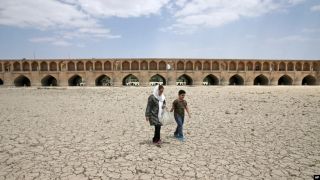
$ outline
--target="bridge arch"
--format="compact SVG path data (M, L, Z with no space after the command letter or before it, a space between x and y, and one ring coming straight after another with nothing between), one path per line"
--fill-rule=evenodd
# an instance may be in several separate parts
M278 85L292 85L293 81L291 77L287 75L284 75L280 77L278 81Z
M122 84L125 86L137 86L139 85L139 81L138 77L132 74L128 74L130 75L125 76L122 81Z
M214 75L210 74L206 76L203 80L203 82L207 83L207 85L219 85L220 83L219 82L219 78L218 78Z
M302 81L302 85L316 85L316 78L315 77L311 75L308 75L304 77Z
M156 85L160 83L162 83L162 85L166 85L167 83L166 84L166 80L162 75L158 74L155 74L157 75L153 75L150 79L149 82L152 82L151 86L152 85Z
M42 77L41 84L43 86L56 86L58 85L57 80L54 76L50 75L45 76L43 79Z
M177 85L192 85L193 83L193 81L191 77L185 74L184 74L180 76L179 76L176 81L177 83Z
M104 74L96 78L95 83L96 86L109 86L113 85L111 83L111 78L108 76Z
M244 80L240 75L236 74L232 76L231 76L229 80L229 85L244 85Z
M23 75L18 76L16 79L15 77L14 84L16 87L31 86L31 82L29 78Z
M254 85L269 85L269 79L265 76L262 74L258 76L254 79Z
M76 74L77 75L73 75L73 76L69 78L68 83L69 86L80 86L80 83L82 83L82 77L81 76Z

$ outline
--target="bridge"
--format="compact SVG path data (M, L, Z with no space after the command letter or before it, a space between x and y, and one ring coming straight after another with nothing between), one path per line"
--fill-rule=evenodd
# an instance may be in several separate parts
M188 85L206 86L215 85L320 85L320 60L274 60L252 59L181 59L159 58L138 58L132 59L118 58L115 59L20 59L0 60L0 86L14 86L18 87L31 86L149 86L158 84L183 86Z

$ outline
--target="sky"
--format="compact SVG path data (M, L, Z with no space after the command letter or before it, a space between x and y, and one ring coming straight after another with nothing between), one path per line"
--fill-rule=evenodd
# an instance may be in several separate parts
M69 58L213 58L256 59L320 59L320 0L0 0L0 59Z

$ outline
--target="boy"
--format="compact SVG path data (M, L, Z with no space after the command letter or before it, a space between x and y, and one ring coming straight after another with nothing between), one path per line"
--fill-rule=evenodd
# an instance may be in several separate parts
M178 140L183 141L185 140L183 133L183 129L185 110L186 110L188 114L189 118L191 118L187 104L186 100L184 100L185 94L187 93L183 90L180 90L178 93L178 99L174 100L170 112L174 111L174 115L177 125L176 132L175 130L174 135Z

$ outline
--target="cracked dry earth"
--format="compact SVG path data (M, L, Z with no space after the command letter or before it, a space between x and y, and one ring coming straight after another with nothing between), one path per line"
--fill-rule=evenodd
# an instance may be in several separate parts
M153 128L146 123L144 113L148 96L153 89L149 87L132 87L39 89L35 88L0 88L0 180L7 179L74 179L78 180L87 179L313 179L313 175L320 173L320 87L295 87L183 87L187 92L186 99L192 112L192 119L186 118L184 130L187 141L183 143L172 138L174 124L163 126L161 133L164 143L160 146L152 145ZM165 87L165 92L169 105L175 99L178 90L182 87Z

